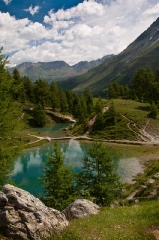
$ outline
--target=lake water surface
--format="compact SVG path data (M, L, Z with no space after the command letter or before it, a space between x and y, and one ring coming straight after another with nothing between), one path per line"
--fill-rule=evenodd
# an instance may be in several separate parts
M28 191L33 194L42 194L43 192L42 186L39 178L42 177L42 172L45 166L45 162L47 158L47 155L51 155L53 152L53 142L49 143L44 146L32 148L22 152L15 163L13 172L12 177L16 184L23 189ZM78 173L81 169L82 165L82 160L84 156L87 152L91 142L83 142L72 140L68 141L59 141L58 143L61 149L65 156L66 161L66 165L73 165L73 171ZM128 181L132 177L136 175L137 173L143 171L138 158L133 158L124 158L116 159L114 163L115 163L116 172L119 174L121 181ZM55 128L56 129L49 131L53 128L47 129L47 134L45 129L44 133L48 135L46 136L57 137L59 130L62 136L62 131L59 125ZM64 125L60 126L63 128L69 125ZM53 133L58 128L57 132ZM41 132L39 128L37 131Z

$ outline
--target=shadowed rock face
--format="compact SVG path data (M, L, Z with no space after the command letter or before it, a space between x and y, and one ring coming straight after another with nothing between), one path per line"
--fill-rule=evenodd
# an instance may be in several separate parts
M84 199L78 199L76 200L65 209L64 208L63 212L68 220L80 218L85 218L92 214L98 214L99 212L99 206L88 200Z
M31 240L38 239L49 236L52 230L56 230L57 231L61 231L68 226L68 222L66 219L64 214L54 209L46 207L41 201L22 189L17 188L8 184L3 187L2 192L0 192L0 226L4 231L5 235L14 239L20 239L24 240L31 239Z

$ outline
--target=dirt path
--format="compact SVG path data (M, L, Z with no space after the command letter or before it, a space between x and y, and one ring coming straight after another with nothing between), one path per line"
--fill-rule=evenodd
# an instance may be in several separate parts
M135 122L128 118L124 115L121 112L122 117L123 117L128 121L127 126L129 129L130 130L136 134L137 137L138 135L138 138L147 143L158 144L159 144L159 140L158 139L147 132L146 129L149 124L150 120L148 119L146 123L143 127L142 129L139 129L136 124ZM131 126L131 124L133 126L133 130ZM135 128L136 130L136 131L134 130Z
M24 114L23 112L22 115L18 118L18 122L19 121L23 118Z
M87 132L82 136L87 137L88 137L91 132L96 119L97 115L96 115L91 119L90 120L88 123L88 128ZM104 106L103 111L104 114L109 108L109 106Z
M125 140L105 140L101 139L101 141L105 142L127 144L138 144L157 145L159 144L159 139L156 137L150 134L146 131L147 126L148 127L150 120L148 119L146 123L141 130L140 130L134 121L130 119L122 113L121 112L122 117L126 119L127 121L127 125L128 129L134 133L138 138L139 139L135 141ZM88 123L88 128L86 133L81 136L76 136L78 137L73 136L56 138L45 137L41 137L36 135L27 134L36 138L37 138L37 140L29 143L29 145L45 139L46 140L50 141L76 139L74 140L79 139L94 140L88 136L91 132L97 116L96 114ZM69 119L70 122L75 123L76 121L76 120L69 116L63 115L61 114L57 116L62 118ZM103 113L104 113L109 109L109 105L107 105L103 107ZM20 120L23 116L23 114L22 114L18 120ZM50 112L50 109L46 109L45 111Z
M150 120L148 119L146 123L143 127L142 129L139 129L134 121L133 121L126 116L122 113L121 112L122 117L126 119L127 121L127 126L129 130L133 132L137 136L139 140L134 141L126 140L106 140L101 139L101 141L106 142L114 143L129 144L137 144L142 145L140 144L153 145L158 145L159 143L159 139L158 139L147 132L146 129L149 124ZM46 137L42 137L35 135L27 134L30 136L32 136L39 139L28 144L30 144L30 145L39 141L44 140L44 139L49 141L64 140L74 139L75 140L83 139L88 140L93 140L93 138L90 138L89 135L91 132L97 116L96 114L88 123L88 129L86 133L84 135L75 137L75 136L64 137L54 138ZM107 111L109 108L109 106L104 106L103 111L103 113ZM65 116L65 118L67 118L71 121L75 121L74 119L69 116ZM20 118L23 117L22 115Z

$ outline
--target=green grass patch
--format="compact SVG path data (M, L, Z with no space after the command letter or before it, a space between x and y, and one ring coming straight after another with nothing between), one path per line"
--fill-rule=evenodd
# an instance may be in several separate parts
M113 101L115 105L115 106L119 112L121 112L127 117L131 120L135 122L140 129L146 122L147 118L147 116L150 110L149 105L148 103L143 103L131 100L114 99Z
M157 227L159 224L158 212L159 202L157 201L147 201L138 205L130 206L122 206L114 208L113 209L108 207L101 209L101 212L97 215L91 216L85 219L80 219L70 222L70 227L61 234L56 234L49 240L61 239L65 240L70 239L79 240L77 239L94 240L92 239L108 240L152 240L156 238L148 230L152 227Z
M112 126L106 125L101 129L103 130L98 130L95 128L93 128L93 130L90 135L91 136L95 138L101 138L110 140L114 139L118 140L122 140L126 139L131 140L136 140L136 136L133 131L132 131L127 128L127 121L125 119L121 119L123 120L117 122L116 124Z

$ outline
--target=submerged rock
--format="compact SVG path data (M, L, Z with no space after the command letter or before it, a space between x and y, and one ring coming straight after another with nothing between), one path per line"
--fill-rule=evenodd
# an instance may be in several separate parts
M68 220L80 218L85 218L92 214L97 214L99 213L99 209L100 207L92 202L88 200L84 199L77 199L65 209L62 211L65 215Z
M40 200L29 193L19 188L13 186L8 184L3 187L2 192L0 192L0 228L4 229L4 234L8 237L15 239L20 239L25 240L29 239L34 240L49 236L51 231L55 230L59 232L63 230L64 228L68 226L68 222L64 214L54 209L46 207Z

